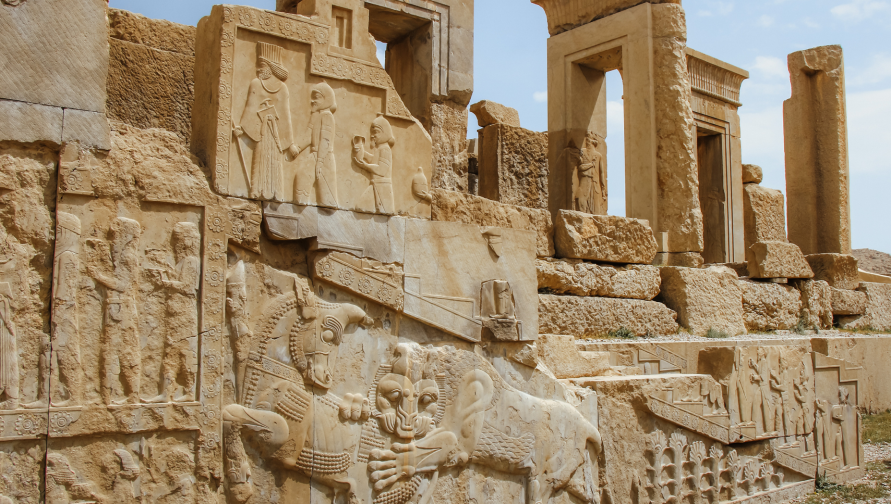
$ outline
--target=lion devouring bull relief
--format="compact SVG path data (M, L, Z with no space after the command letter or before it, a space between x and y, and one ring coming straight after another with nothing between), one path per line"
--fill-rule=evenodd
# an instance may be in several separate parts
M346 383L355 383L355 393L331 394L332 384L347 371L335 364L344 339L356 336L356 326L366 327L373 322L363 310L353 305L321 302L308 288L294 293L283 295L269 303L252 339L251 352L240 372L240 403L224 408L226 469L229 493L234 499L244 503L253 495L252 463L243 443L249 443L261 458L283 469L302 473L334 491L333 503L366 504L430 504L441 472L476 465L526 477L526 504L547 504L556 493L564 490L586 504L599 502L597 461L602 447L599 431L568 403L540 399L511 388L486 360L474 353L449 347L425 348L415 344L399 344L382 359L369 390L364 378L347 376Z

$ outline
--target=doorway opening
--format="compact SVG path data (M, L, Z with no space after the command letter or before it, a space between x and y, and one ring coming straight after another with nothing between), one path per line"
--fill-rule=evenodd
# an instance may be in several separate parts
M703 257L706 263L727 263L728 250L727 193L726 189L724 145L724 135L700 128L697 132L697 158L699 181L700 186L699 191L700 206L703 215L704 237Z

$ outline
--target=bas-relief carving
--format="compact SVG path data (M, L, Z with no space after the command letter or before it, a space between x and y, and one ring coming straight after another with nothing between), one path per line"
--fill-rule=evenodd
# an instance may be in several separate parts
M571 139L570 144L564 151L563 158L566 168L572 170L572 210L595 215L606 215L608 210L607 204L608 198L606 163L602 154L597 150L601 141L593 132L587 132L582 147L576 147Z
M215 186L221 193L239 197L387 214L399 214L430 218L430 201L420 179L427 180L432 176L430 137L402 104L388 75L373 56L365 61L370 35L356 38L362 47L348 56L330 39L331 28L318 20L242 7L225 6L215 10L204 22L221 26L221 31L200 28L199 38L209 39L198 47L218 55L201 59L211 66L209 81L197 83L207 95L210 108L203 110L205 102L199 99L195 123L196 135L208 145L202 156L215 170ZM419 166L422 177L415 176ZM363 135L370 130L370 140Z

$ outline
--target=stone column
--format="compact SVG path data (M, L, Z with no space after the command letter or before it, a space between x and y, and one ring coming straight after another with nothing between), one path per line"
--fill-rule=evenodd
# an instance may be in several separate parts
M788 211L788 239L799 246L805 255L824 253L851 254L850 195L847 126L843 53L841 46L825 46L789 54L788 60L793 96L784 103L784 117Z

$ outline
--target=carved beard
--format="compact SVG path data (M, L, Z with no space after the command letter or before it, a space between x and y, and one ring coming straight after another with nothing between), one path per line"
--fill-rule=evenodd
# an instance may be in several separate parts
M414 423L414 433L417 438L423 437L432 432L435 427L433 420L433 418L424 416L416 416Z
M379 417L384 431L391 434L394 434L396 430L396 424L397 420L395 410L390 412L384 413Z
M267 65L260 70L259 77L262 80L267 80L272 77L272 72L271 70Z

